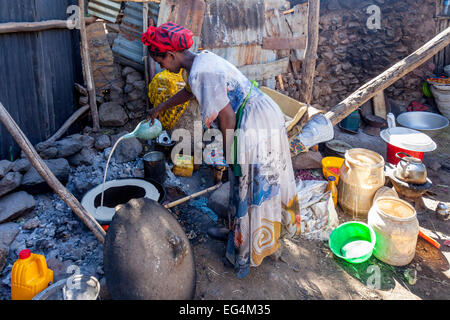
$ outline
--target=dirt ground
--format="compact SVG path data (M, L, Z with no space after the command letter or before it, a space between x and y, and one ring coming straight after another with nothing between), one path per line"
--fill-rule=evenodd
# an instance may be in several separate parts
M414 260L409 265L402 267L393 267L378 260L373 256L363 264L350 264L334 256L328 246L328 242L303 240L283 240L281 256L277 259L268 256L258 268L252 268L249 276L241 280L235 278L233 268L224 263L225 243L210 239L206 234L207 227L216 224L205 214L188 204L176 207L175 211L191 240L195 256L197 276L197 285L195 299L217 300L226 299L244 300L251 299L311 300L318 299L361 300L413 300L450 299L450 247L444 245L444 241L450 238L450 221L443 222L437 218L434 211L439 200L450 206L450 168L444 164L450 159L449 144L449 128L437 139L438 149L434 152L425 155L424 161L428 168L428 177L433 181L433 188L423 197L427 210L417 215L422 232L439 242L441 246L440 251L419 237ZM361 132L357 135L344 134L337 129L335 138L343 140L355 147L365 147L378 152L384 156L386 145L380 138L368 136ZM340 223L349 221L353 218L338 210ZM197 177L190 180L193 189L200 188ZM169 192L168 199L180 197ZM315 170L316 174L320 174L321 170ZM202 172L204 177L209 172Z

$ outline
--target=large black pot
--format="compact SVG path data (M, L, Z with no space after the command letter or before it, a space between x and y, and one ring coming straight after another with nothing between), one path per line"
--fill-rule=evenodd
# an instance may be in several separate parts
M117 206L115 214L106 235L104 250L104 268L107 286L112 299L130 300L176 300L193 299L195 293L196 277L194 258L190 244L183 230L178 222L167 209L155 201L145 198L131 200L126 204Z

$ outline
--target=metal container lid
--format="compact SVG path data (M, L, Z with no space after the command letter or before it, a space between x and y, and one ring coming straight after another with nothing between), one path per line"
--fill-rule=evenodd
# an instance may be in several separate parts
M417 152L429 152L435 150L437 147L436 143L427 135L423 133L416 130L411 129L402 127L395 127L381 131L380 135L383 140L388 143L396 147Z

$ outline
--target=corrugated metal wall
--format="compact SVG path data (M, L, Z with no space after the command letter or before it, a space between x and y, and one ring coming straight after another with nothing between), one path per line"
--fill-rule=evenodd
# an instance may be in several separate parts
M75 30L54 29L40 32L0 34L0 100L33 144L44 140L51 136L66 120L75 111L76 105L74 87L74 82L82 83L82 73L79 49L79 32ZM2 5L0 12L0 23L13 22L29 22L56 19L65 19L69 16L66 12L69 5L77 4L77 0L14 0ZM0 123L0 159L10 158L10 148L12 148L15 156L21 151L4 127Z

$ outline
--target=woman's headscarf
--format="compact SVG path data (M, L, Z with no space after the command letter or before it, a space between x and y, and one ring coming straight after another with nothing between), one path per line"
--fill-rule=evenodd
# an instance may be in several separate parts
M170 22L164 24L159 27L150 26L147 31L143 34L142 39L143 44L149 47L149 51L159 53L164 53L168 51L179 51L183 50L188 49L193 45L193 32L190 30L178 25Z

